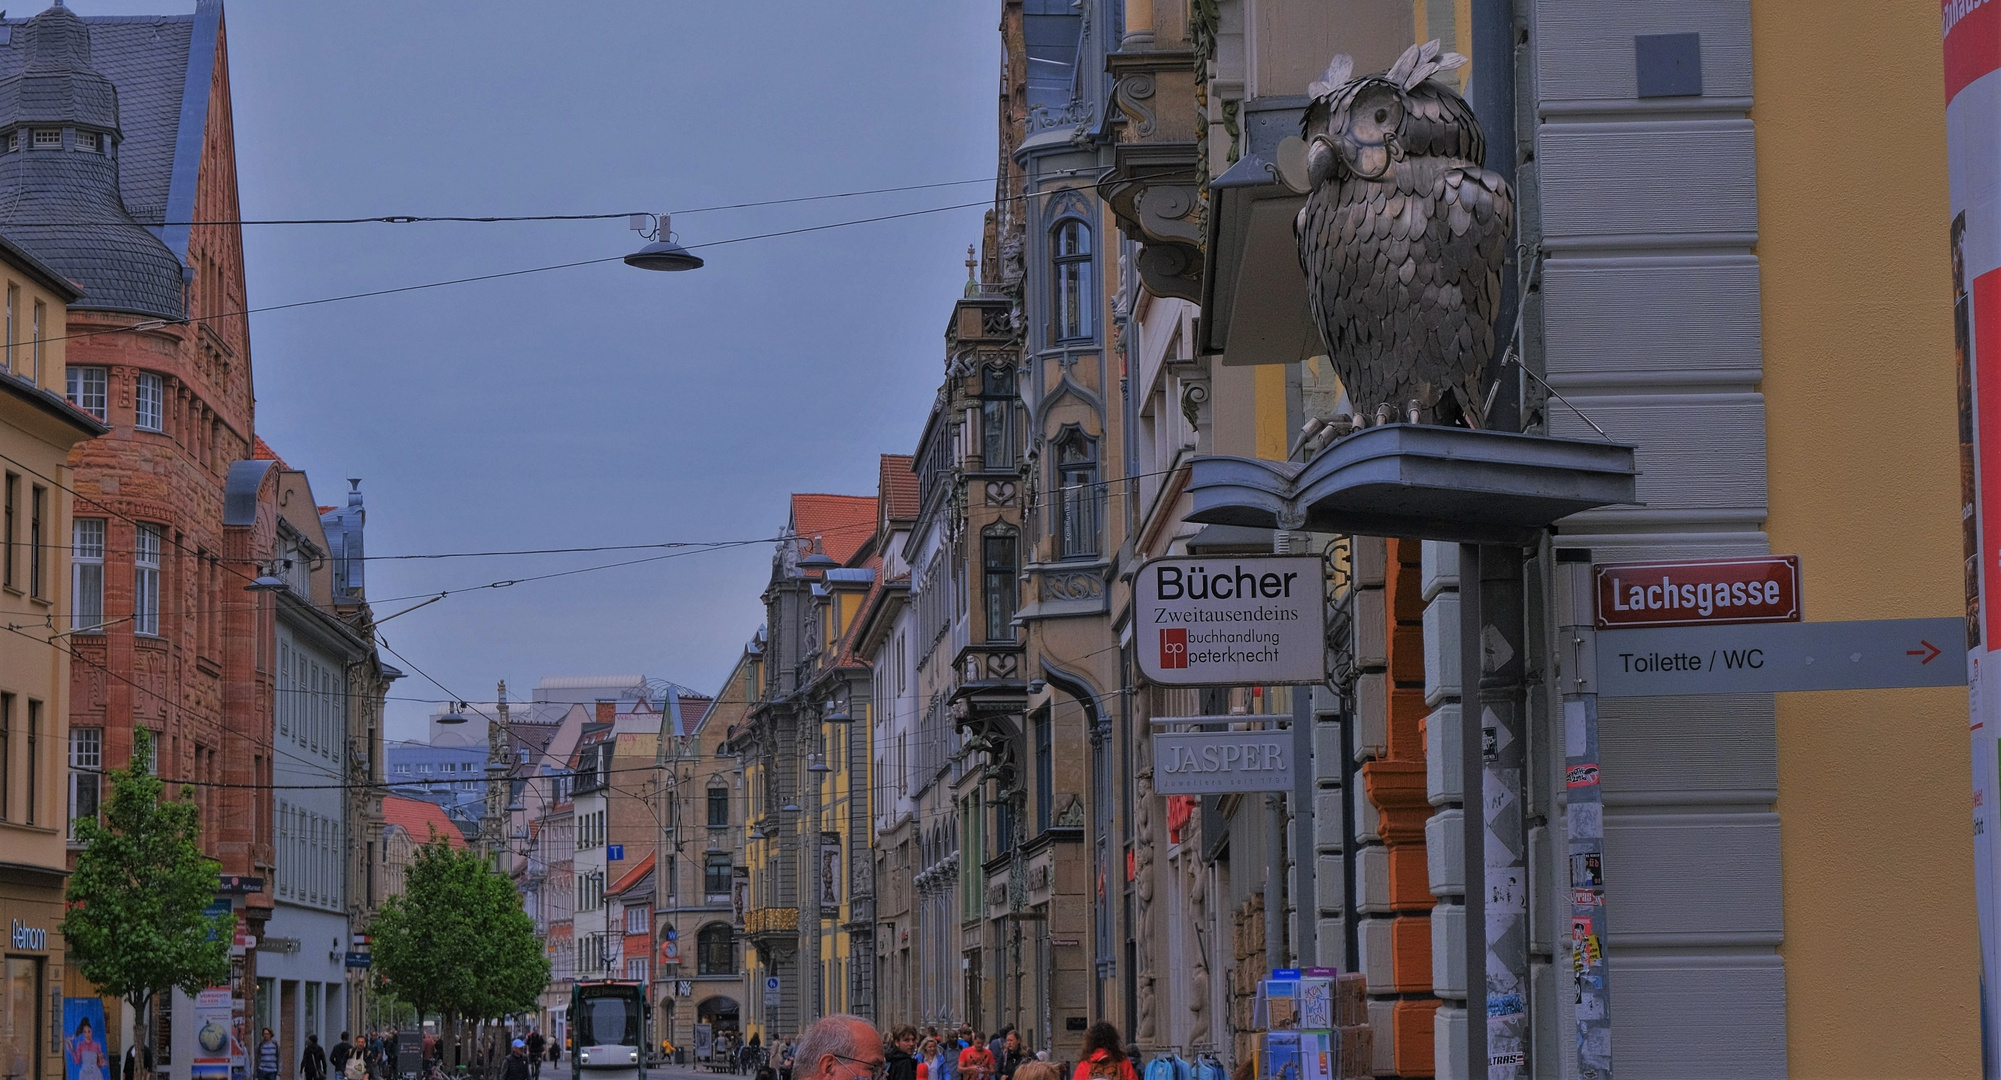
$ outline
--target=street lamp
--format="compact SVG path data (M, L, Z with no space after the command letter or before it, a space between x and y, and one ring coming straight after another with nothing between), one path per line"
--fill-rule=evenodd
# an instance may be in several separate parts
M437 720L437 724L449 726L461 725L469 722L461 710L467 707L467 703L461 702L449 703L450 707L446 713Z
M275 564L269 567L260 567L260 574L244 587L244 591L255 592L275 592L284 591L288 586L284 579L277 576L275 572L276 568Z
M670 226L670 214L637 214L628 217L631 228L653 242L624 257L625 264L636 268L659 271L680 271L696 269L704 266L704 260L690 252L676 241Z

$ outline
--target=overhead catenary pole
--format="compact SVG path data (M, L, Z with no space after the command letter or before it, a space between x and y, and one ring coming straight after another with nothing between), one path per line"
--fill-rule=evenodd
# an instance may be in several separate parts
M1556 795L1564 803L1570 894L1568 933L1559 937L1568 941L1575 1020L1568 1073L1584 1080L1612 1080L1610 982L1604 947L1609 925L1604 886L1602 790L1600 780L1597 693L1595 677L1595 600L1589 549L1557 549L1554 588L1555 601L1566 782ZM1562 945L1556 960L1563 963Z

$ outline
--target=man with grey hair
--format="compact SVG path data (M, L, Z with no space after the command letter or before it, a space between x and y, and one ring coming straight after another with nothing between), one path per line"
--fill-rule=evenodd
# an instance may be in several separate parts
M887 1064L881 1035L869 1021L851 1014L832 1014L812 1023L800 1037L794 1056L794 1080L880 1080Z

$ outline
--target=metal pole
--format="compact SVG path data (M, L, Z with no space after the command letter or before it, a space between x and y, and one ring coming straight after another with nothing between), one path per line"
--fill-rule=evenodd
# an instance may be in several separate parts
M822 784L825 774L808 771L810 794L808 823L811 828L805 832L808 865L806 907L811 913L811 928L808 936L811 943L810 965L802 977L811 981L812 1016L806 1023L825 1015L822 970L822 888L820 879L822 867ZM814 743L816 747L823 744L816 729ZM813 759L809 756L809 766Z
M1517 1080L1528 1075L1527 999L1529 993L1526 836L1522 799L1526 763L1524 602L1522 549L1490 546L1482 550L1479 584L1482 617L1478 704L1482 729L1483 778L1478 789L1482 795L1479 819L1484 823L1484 926L1488 962L1485 983L1489 1080Z
M1482 548L1475 544L1461 544L1459 557L1461 722L1460 759L1464 805L1461 824L1462 873L1465 893L1465 932L1462 944L1467 993L1465 1035L1466 1077L1487 1076L1488 1038L1486 1019L1485 859L1486 832L1480 810L1485 770L1484 735L1478 692L1482 665Z
M1515 25L1513 0L1471 0L1471 58L1470 101L1486 139L1485 167L1501 176L1518 193L1517 176ZM1495 430L1520 431L1522 410L1522 378L1509 378L1499 362L1510 345L1506 331L1514 325L1520 300L1518 285L1519 260L1511 244L1501 274L1501 297L1495 325L1500 330L1487 374L1501 385L1482 426Z
M1595 670L1595 604L1589 549L1560 549L1556 551L1556 595L1566 783L1557 795L1563 800L1571 892L1569 945L1574 983L1575 1037L1571 1046L1571 1072L1582 1080L1612 1080L1609 970L1603 948L1608 931L1603 868L1603 806L1600 782L1597 695L1592 674Z

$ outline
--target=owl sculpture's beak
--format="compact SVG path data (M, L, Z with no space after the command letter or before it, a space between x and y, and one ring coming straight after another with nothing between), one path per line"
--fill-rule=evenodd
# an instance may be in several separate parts
M1339 143L1344 163L1350 172L1360 178L1370 180L1380 179L1388 170L1393 157L1392 144L1388 141L1365 143L1350 139Z

